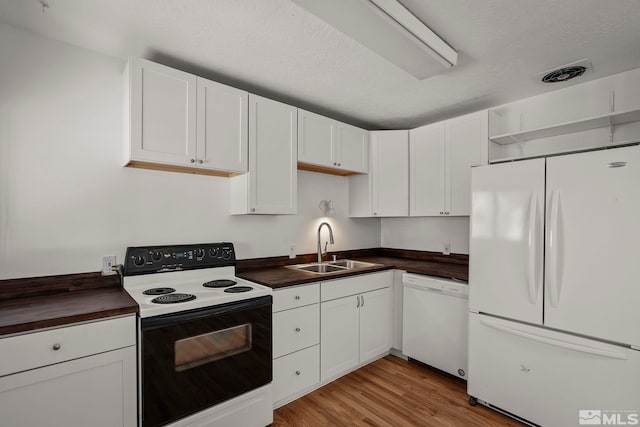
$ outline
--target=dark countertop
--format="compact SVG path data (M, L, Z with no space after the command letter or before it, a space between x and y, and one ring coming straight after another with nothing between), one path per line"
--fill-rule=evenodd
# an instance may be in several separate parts
M135 313L139 310L136 302L121 288L118 276L103 276L99 273L85 273L81 274L20 279L0 280L0 336L31 331L46 328L116 316Z
M349 271L324 274L319 274L288 268L284 265L292 263L299 264L314 262L308 254L293 260L286 260L281 257L267 258L256 260L239 261L235 276L276 289L285 287L326 280L393 269L404 270L408 272L447 278L452 278L464 281L468 281L468 257L464 255L455 255L450 258L429 252L397 250L379 248L370 250L354 251L345 251L338 255L338 259L350 259L377 264L376 266Z

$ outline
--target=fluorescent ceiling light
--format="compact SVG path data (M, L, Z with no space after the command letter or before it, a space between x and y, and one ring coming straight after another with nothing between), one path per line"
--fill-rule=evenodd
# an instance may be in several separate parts
M457 61L457 53L402 5L396 0L292 0L298 5L358 42L419 79L426 79L456 65Z

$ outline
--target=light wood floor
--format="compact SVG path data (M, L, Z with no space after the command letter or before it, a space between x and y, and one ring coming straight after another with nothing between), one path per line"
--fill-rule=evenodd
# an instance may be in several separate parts
M393 426L521 426L521 424L479 404L473 407L468 404L468 396L466 392L466 383L462 380L415 362L409 362L393 356L387 356L329 384L275 411L273 426L281 427L292 426L347 426L358 425Z

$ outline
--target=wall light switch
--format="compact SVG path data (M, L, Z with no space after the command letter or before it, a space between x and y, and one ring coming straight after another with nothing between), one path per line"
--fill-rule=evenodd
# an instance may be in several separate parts
M296 246L295 244L291 244L289 248L289 258L292 259L296 258Z

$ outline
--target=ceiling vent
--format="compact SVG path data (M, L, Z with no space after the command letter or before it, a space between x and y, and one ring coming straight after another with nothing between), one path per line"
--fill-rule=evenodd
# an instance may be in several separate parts
M554 69L545 71L536 75L544 83L550 83L565 82L574 78L582 76L587 71L593 69L589 59L584 59L579 61L564 65Z

